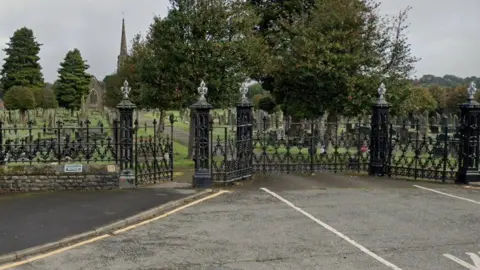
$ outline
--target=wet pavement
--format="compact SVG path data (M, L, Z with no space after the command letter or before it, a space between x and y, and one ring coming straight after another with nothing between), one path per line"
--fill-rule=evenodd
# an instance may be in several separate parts
M134 229L117 235L110 235L101 240L21 265L15 269L281 269L428 269L436 270L480 269L480 190L458 186L374 178L319 174L315 176L273 175L246 182L224 194Z
M0 195L0 256L9 253L59 240L63 238L82 233L134 215L173 200L177 200L192 194L195 190L165 188L139 188L141 189L77 192L52 192L6 195Z

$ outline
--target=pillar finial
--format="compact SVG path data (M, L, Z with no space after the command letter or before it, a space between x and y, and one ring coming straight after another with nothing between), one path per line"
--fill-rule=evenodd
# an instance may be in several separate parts
M469 85L468 90L467 90L469 95L468 100L470 101L474 100L475 96L475 95L477 91L476 85L474 81L472 81Z

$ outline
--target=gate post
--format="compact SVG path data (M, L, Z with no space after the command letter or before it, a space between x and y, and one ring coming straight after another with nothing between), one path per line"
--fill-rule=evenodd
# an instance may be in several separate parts
M479 150L480 120L480 104L474 100L475 93L477 92L476 86L474 82L469 85L468 92L469 96L468 101L460 105L459 104L460 112L460 135L459 159L458 161L459 167L455 183L466 184L472 182L476 182L480 181L479 164L479 156L480 152Z
M386 92L385 86L382 82L378 90L379 97L377 101L372 107L371 125L370 148L369 175L374 176L383 176L385 172L384 171L384 166L387 161L388 145L388 121L389 109L391 105L385 100L384 96Z
M208 91L204 81L202 80L200 85L197 89L200 96L197 102L190 107L194 116L194 123L195 127L194 134L195 141L194 142L195 147L194 152L195 171L192 177L192 185L196 188L208 188L212 187L212 176L210 170L210 138L209 134L210 130L210 112L213 107L207 101L205 97Z
M134 131L133 120L133 113L136 107L136 105L131 102L129 98L130 89L128 82L125 80L121 89L123 94L123 98L121 102L116 106L119 112L119 126L118 128L119 132L118 145L119 152L117 152L117 159L119 156L120 166L120 170L129 169L133 169L133 159L134 161L133 152L134 139L133 136Z
M252 111L253 105L246 95L248 92L248 87L243 83L239 90L241 95L239 102L237 104L236 111L237 115L236 128L236 138L237 170L240 170L240 175L237 175L241 178L246 178L251 176L252 172L253 160L253 143L252 139L253 135L253 113Z

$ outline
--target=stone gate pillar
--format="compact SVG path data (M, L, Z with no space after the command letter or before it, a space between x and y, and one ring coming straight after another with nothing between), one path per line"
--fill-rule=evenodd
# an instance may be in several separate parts
M195 170L192 179L192 185L196 188L208 188L212 187L212 176L210 170L210 138L209 134L210 130L210 112L213 107L207 101L205 97L208 91L204 81L203 80L198 88L198 92L200 96L197 102L190 107L192 110L194 122L194 156Z
M136 105L131 102L129 98L130 88L128 83L125 79L123 86L121 88L123 94L123 98L121 102L115 107L119 110L118 135L118 148L117 156L121 170L130 169L134 169L134 130L133 113L136 107Z
M250 177L252 173L253 155L253 110L252 112L253 105L246 95L248 92L248 87L243 83L240 89L241 98L237 104L236 111L237 116L236 127L236 151L237 159L236 157L237 170L240 170L238 177L242 178L246 178Z
M479 163L479 158L480 150L479 152L480 122L480 105L474 98L477 91L475 83L473 81L468 88L469 100L459 106L460 110L460 133L458 171L456 179L456 183L467 184L471 182L480 182Z
M374 176L381 176L385 174L384 167L387 161L388 155L388 118L390 105L384 98L386 91L385 85L382 83L378 90L379 97L376 103L372 107L371 125L370 146L370 150L369 175Z

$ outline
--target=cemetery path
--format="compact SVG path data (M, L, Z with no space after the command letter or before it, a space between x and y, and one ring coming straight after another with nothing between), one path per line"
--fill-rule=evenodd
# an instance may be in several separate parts
M96 228L118 221L168 202L180 199L192 194L195 190L155 187L149 188L79 192L48 192L33 194L0 195L0 215L3 219L0 223L0 256L5 254L48 243L57 241L63 238L87 232Z
M189 136L189 132L185 131L183 128L175 127L174 125L173 130L173 140L185 146L188 146Z

